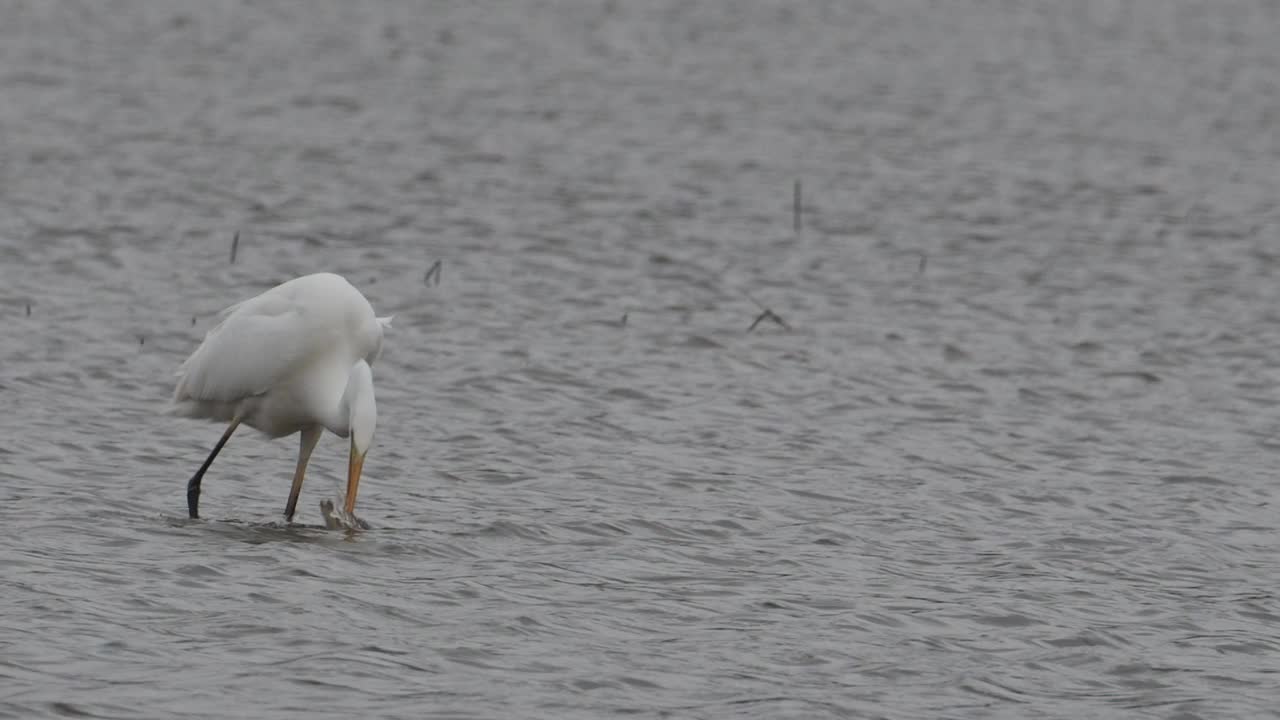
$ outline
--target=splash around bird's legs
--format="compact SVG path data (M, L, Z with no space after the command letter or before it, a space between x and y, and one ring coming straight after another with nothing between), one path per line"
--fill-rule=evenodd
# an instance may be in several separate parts
M339 507L330 499L325 499L320 502L320 509L326 529L363 530L371 529L370 525L365 521Z

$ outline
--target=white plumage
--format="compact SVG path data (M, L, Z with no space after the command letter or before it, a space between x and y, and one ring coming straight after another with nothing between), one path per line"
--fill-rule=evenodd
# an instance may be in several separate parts
M201 344L182 365L173 398L173 412L181 416L230 423L223 436L188 486L189 513L197 518L201 478L236 427L243 423L275 438L301 432L299 459L285 515L291 521L309 457L324 429L351 440L346 512L353 512L363 458L371 444L376 424L376 407L371 367L381 352L384 327L389 327L391 318L378 318L366 298L340 275L321 273L296 278L224 310Z

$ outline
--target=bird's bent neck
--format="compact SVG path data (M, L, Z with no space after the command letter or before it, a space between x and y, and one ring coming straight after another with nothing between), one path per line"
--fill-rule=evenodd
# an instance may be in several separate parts
M342 437L354 436L353 441L366 447L376 421L376 410L371 369L364 359L360 359L352 366L347 374L346 383L338 402L329 415L325 423L326 428Z

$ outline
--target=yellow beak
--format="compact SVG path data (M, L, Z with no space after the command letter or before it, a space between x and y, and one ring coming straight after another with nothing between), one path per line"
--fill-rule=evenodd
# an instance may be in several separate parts
M349 515L354 511L364 458L364 453L358 452L353 441L350 450L348 479L345 503L345 510Z

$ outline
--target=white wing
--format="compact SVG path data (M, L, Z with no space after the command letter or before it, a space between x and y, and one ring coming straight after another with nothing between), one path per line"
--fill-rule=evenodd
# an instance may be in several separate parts
M174 395L174 402L189 400L229 403L263 393L327 347L332 342L332 332L314 323L314 316L292 299L267 293L232 306L224 311L220 322L209 331L202 343L181 367Z

